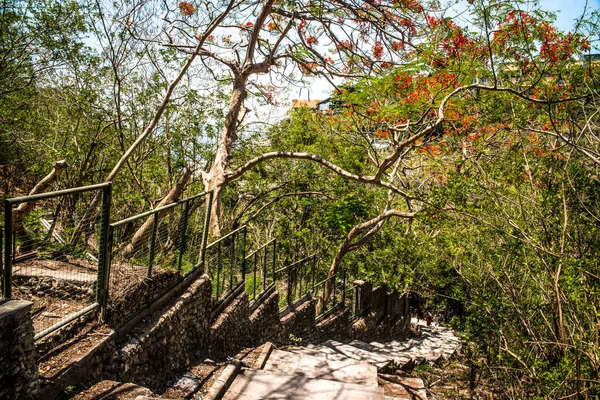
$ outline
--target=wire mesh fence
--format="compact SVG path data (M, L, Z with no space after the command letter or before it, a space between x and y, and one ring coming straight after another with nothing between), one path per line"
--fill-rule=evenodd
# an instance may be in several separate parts
M352 288L348 288L347 281L346 271L344 270L326 278L315 284L314 293L317 300L317 319L323 318L340 307L344 307L347 303L347 299L351 299L351 294Z
M300 260L280 269L276 270L275 278L277 283L277 289L280 294L279 308L282 309L301 299L306 295L314 291L316 267L316 256L313 255Z
M276 240L273 239L268 242L250 254L245 259L246 270L245 285L245 290L248 294L249 299L252 303L263 293L275 283L276 253Z
M207 272L211 279L213 288L213 298L219 303L235 290L245 280L245 266L246 226L243 226L222 237L206 247L206 254Z
M167 291L170 285L177 281L183 276L204 266L204 248L206 244L210 203L212 198L212 193L202 193L114 223L110 225L110 277L108 287L110 302L114 303L132 293L141 294L139 289L146 287L153 292L151 297L155 297ZM149 277L155 282L168 282L161 288L151 287L143 284Z
M9 199L4 201L4 242L2 291L4 297L33 301L32 315L35 337L40 338L60 327L85 312L97 307L101 292L105 266L106 239L110 207L111 184L103 184ZM102 196L102 208L97 211L89 208L95 196Z

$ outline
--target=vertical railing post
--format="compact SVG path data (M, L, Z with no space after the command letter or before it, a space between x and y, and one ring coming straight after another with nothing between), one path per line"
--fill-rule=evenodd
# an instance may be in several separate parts
M213 193L211 190L208 194L208 203L206 209L206 213L204 225L204 229L202 241L201 258L202 271L200 272L205 272L206 250L208 239L209 233L208 235L211 216L211 212L213 197Z
M217 243L217 301L219 298L220 287L222 267L221 262L221 241L220 241L218 242Z
M275 286L276 284L276 250L277 248L276 241L274 241L273 246L272 268L273 276L273 282Z
M7 298L11 298L12 272L12 243L13 239L12 232L12 204L6 199L4 203L4 226L6 233L6 238L4 244L4 260L3 289L3 297Z
M343 289L342 298L342 307L345 307L346 303L346 293L347 289L346 284L346 269L344 269L342 273L343 282L342 291Z
M180 240L178 264L178 271L181 272L181 268L182 264L183 256L187 246L186 239L187 241L187 228L189 209L189 201L186 201L183 212L182 221L180 225L179 240Z
M244 226L242 240L243 240L241 250L241 257L240 255L242 266L241 264L242 274L242 281L245 281L246 267L245 263L246 264L245 260L246 256L246 239L247 231L246 226Z
M108 274L109 263L108 262L108 254L109 249L108 245L109 233L109 229L112 194L112 184L110 181L102 190L101 221L99 257L98 258L98 269L96 293L96 300L102 307L106 307L107 293L106 277Z
M316 255L313 255L312 264L312 289L311 293L314 293L315 289L315 285L316 281L315 282L316 276Z
M149 254L148 269L148 273L147 275L149 279L152 273L153 261L155 256L156 248L156 240L158 225L158 213L153 213L153 224L152 228Z
M288 282L287 289L287 304L290 305L291 303L291 298L292 282L291 268L288 267L287 271L288 279L287 277Z
M300 298L303 296L302 285L304 278L305 274L306 264L304 263L302 263L298 266L297 271L298 269L298 274L297 274L299 282L299 287L298 298Z
M229 285L230 283L229 290L230 291L231 291L233 287L233 274L235 266L236 261L235 246L235 241L237 234L233 234L232 236L231 234L231 247L230 268Z
M255 252L254 255L254 259L253 264L254 262L253 269L253 300L256 299L256 284L257 272L258 252Z
M262 270L263 288L263 292L266 288L267 276L267 259L268 247L270 246L265 246L264 250L264 254L262 262Z
M332 308L334 308L337 304L336 290L337 288L337 279L338 275L337 273L332 276L333 282L333 301Z
M110 294L110 277L112 262L112 255L114 235L114 228L109 225L108 241L107 246L106 263L107 267L105 270L103 277L104 282L103 283L104 293L103 304L101 304L102 308L102 320L106 322L107 314L107 309L108 301Z

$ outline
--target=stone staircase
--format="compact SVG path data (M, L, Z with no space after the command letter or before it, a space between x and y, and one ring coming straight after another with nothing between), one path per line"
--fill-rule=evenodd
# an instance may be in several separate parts
M461 344L450 329L422 327L422 337L402 342L393 341L385 344L377 342L366 343L357 340L347 343L343 343L331 340L315 345L290 347L285 350L273 350L267 360L262 370L242 368L222 399L227 400L276 399L303 400L327 400L341 399L364 400L393 399L398 400L427 399L423 383L419 378L400 378L399 384L406 387L405 395L391 397L385 396L383 387L378 386L378 371L391 366L395 369L410 368L426 362L434 363L452 356Z

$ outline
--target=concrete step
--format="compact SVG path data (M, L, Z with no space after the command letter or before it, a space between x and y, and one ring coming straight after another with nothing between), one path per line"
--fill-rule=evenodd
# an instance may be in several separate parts
M327 346L315 345L309 344L308 346L302 347L297 346L285 349L288 351L298 354L304 354L312 357L316 357L324 359L331 361L345 361L343 360L351 361L357 363L362 363L357 360L351 359L344 355Z
M280 372L244 369L236 378L223 398L225 400L281 399L290 400L384 400L384 393L383 388L321 379L313 379L300 374L290 375Z
M373 386L377 387L377 370L375 366L365 363L361 363L351 359L341 360L329 360L324 358L278 350L273 350L266 363L264 371L282 372L288 375L298 374L303 377L316 379L320 379Z
M413 361L413 357L411 355L407 350L407 346L392 346L389 344L384 344L377 342L372 342L368 344L378 349L393 358L394 361L398 368L401 368Z
M322 346L328 347L349 358L374 365L379 369L383 368L390 364L395 359L388 352L364 342L358 341L354 341L347 344L331 340L322 343Z

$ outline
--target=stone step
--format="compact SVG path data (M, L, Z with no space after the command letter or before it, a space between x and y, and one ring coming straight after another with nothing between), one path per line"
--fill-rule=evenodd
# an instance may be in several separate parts
M284 372L289 375L296 374L308 378L321 379L372 386L377 386L377 367L366 363L360 363L355 360L329 360L324 358L278 350L273 350L266 363L264 371Z
M377 342L372 342L368 344L378 349L393 358L396 365L400 368L407 364L412 362L413 358L408 350L411 347L405 346L392 346L389 344L384 344Z
M269 371L244 369L235 379L223 398L225 400L283 399L288 400L384 400L384 393L383 388L321 379L312 379L301 374L291 375Z
M395 358L389 354L390 353L364 342L358 341L354 341L347 344L331 340L322 343L322 346L328 347L349 358L374 365L379 369L383 368L390 364Z
M285 349L288 351L298 354L304 354L312 357L316 357L325 359L331 361L341 361L345 360L352 361L356 363L361 363L357 360L351 359L329 347L310 344L304 347L296 346Z

